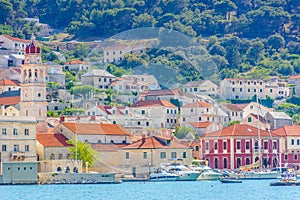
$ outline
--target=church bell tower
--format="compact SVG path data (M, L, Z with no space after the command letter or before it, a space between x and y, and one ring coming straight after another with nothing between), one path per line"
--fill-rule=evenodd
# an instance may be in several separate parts
M45 125L45 121L47 116L47 110L46 105L47 107L46 96L46 79L45 77L46 73L46 69L42 62L41 51L40 47L36 45L33 36L31 42L26 48L25 53L25 60L23 65L21 65L21 78L20 109L20 116L28 116L35 117L38 123ZM45 129L47 126L43 128ZM47 131L43 130L41 131Z

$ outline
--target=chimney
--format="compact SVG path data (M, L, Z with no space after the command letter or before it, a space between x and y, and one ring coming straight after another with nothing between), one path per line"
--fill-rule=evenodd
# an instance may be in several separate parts
M66 122L65 121L65 116L61 115L63 116L60 116L60 123Z
M142 134L142 144L146 143L145 142L145 134Z

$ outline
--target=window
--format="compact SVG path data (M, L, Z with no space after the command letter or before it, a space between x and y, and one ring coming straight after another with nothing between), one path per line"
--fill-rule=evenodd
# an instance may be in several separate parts
M104 82L106 82L106 78L104 78Z
M199 119L200 122L202 120L200 116Z
M186 158L186 152L183 152L183 158Z
M248 92L250 92L250 89L248 89Z
M149 126L151 124L148 122L146 122L146 126Z
M250 158L246 158L246 165L249 165L250 163Z
M294 145L294 139L291 139L291 145Z
M288 154L285 154L284 156L284 160L288 160Z
M167 114L169 114L169 109L167 109Z
M195 146L195 151L199 151L199 146Z
M145 114L145 110L141 110L141 114L145 115L143 114Z
M223 141L223 150L227 150L227 142L225 141Z
M171 154L171 158L177 158L177 153L176 152L172 152Z
M239 151L241 148L241 142L239 141L236 142L237 147L236 147Z
M16 135L18 135L18 131L15 127L13 130L13 134Z
M249 116L247 121L250 122L252 121L251 116L250 118Z
M262 89L260 89L260 93L262 93Z
M191 112L193 112L193 109L191 109Z
M29 134L29 129L25 129L24 131L24 135L28 136Z
M254 93L256 93L256 89L254 89Z
M147 152L143 152L143 158L146 159L147 159Z
M224 167L222 167L226 169L227 167L227 158L225 158L223 159Z
M274 92L272 91L274 90L270 89L270 93Z
M268 148L268 142L266 140L264 143L264 149L267 150Z
M6 128L2 128L2 135L6 135Z
M216 157L214 160L214 167L217 168L218 168L218 159Z
M14 145L14 152L18 152L19 150L19 145Z
M2 145L2 152L6 152L7 150L6 145Z
M208 150L209 150L209 143L207 142L205 142L205 149Z
M248 141L246 141L246 150L249 150L250 148L250 142Z
M126 152L126 156L125 154L126 159L129 159L129 152Z
M162 158L162 159L166 158L166 152L161 152L160 154L160 158Z
M277 142L275 141L273 141L273 149L277 149Z
M214 145L214 149L217 150L218 150L218 142L215 142Z
M29 152L29 145L25 145L25 152Z
M294 160L298 160L298 155L296 153L294 156Z
M185 118L183 118L183 121L185 121Z
M297 141L297 145L300 145L300 140L298 138Z
M240 88L240 92L242 92L242 88Z

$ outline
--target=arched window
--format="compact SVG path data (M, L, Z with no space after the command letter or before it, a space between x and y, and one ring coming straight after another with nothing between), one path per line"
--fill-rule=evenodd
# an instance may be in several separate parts
M57 172L62 172L62 168L60 167L58 167L57 170Z
M259 145L257 140L255 140L255 147L254 145L255 150L258 150L259 149Z
M58 159L61 160L62 159L62 155L61 152L58 156Z
M50 155L50 160L54 160L55 159L55 155L53 154Z
M100 139L96 142L98 143L102 143Z
M218 158L215 158L214 161L214 168L216 168L217 170L218 166Z
M110 143L114 144L114 140L111 140Z

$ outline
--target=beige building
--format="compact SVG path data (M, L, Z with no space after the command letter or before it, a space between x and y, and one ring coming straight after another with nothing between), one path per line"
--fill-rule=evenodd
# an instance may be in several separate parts
M0 128L1 132L0 137L0 143L1 149L0 154L1 162L24 161L29 162L36 161L36 120L32 117L16 117L18 116L10 117L6 116L0 118Z
M135 114L135 113L143 115L147 117L152 120L147 124L146 125L147 127L158 128L176 128L174 127L178 125L178 107L171 103L165 100L141 100L130 106L130 112L133 116L134 118Z
M0 36L0 48L5 48L9 50L12 50L19 54L24 54L26 46L30 43L30 41L13 37L5 34L1 35Z
M80 71L85 70L89 71L91 68L90 64L86 62L78 60L74 60L66 62L65 61L63 68L64 70L71 71L76 71L76 72Z
M99 70L93 69L89 71L81 76L81 84L84 85L90 85L96 88L103 89L108 89L108 87L112 82L116 80L116 77L108 72L104 70Z
M257 94L258 98L263 99L270 97L273 99L284 98L286 98L290 96L290 89L291 88L287 87L287 83L278 79L274 79L270 81L263 80L245 79L241 79L227 78L223 80L222 79L220 86L221 94L221 98L226 99L250 99L255 95Z
M3 79L1 80L0 81L0 94L7 91L16 91L20 90L20 83L17 81L15 80Z
M146 46L143 44L116 44L114 45L105 47L104 50L104 58L103 62L106 63L122 61L125 55L130 54L141 54L146 52Z
M102 124L94 122L93 123L73 122L64 122L55 127L54 132L55 133L64 135L67 139L71 139L76 137L77 134L77 139L83 142L91 143L92 144L99 143L103 143L108 144L106 143L119 144L126 144L130 143L131 139L131 134L126 130L124 128L117 124Z

